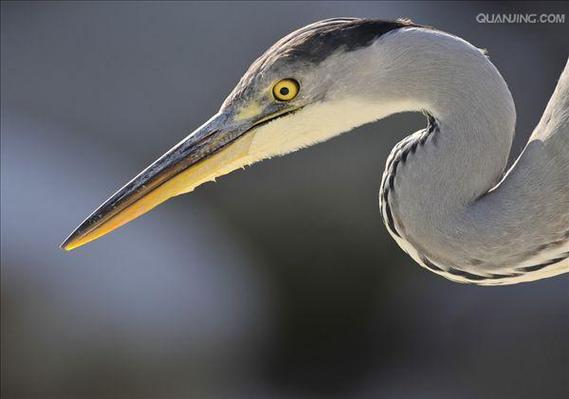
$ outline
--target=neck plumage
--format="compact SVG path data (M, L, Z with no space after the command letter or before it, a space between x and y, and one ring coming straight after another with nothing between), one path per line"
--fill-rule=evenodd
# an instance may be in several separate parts
M568 170L554 170L548 161L550 154L540 148L528 146L514 168L502 182L515 128L515 110L512 96L499 72L479 49L454 36L425 29L402 29L379 40L374 49L377 74L361 92L377 99L377 89L386 103L383 108L395 111L423 110L429 117L429 127L406 138L395 147L388 159L380 193L380 206L387 228L402 248L419 263L435 272L457 281L491 285L528 281L567 271L567 244L568 208L566 192L551 186L565 179L569 184Z

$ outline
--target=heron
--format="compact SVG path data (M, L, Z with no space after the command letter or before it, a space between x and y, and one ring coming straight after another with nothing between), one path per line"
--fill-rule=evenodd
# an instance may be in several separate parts
M190 192L202 184L259 161L311 146L358 127L400 112L422 112L426 117L426 128L409 135L395 146L388 157L380 185L379 198L380 212L387 230L404 251L421 266L452 281L480 285L504 285L532 281L569 272L569 62L565 67L541 118L516 162L507 170L507 164L515 131L516 111L512 96L504 79L484 51L457 36L404 19L392 21L354 18L334 18L312 23L285 36L254 61L222 104L217 113L121 188L80 224L61 246L66 250L71 250L96 239L134 219L174 196Z

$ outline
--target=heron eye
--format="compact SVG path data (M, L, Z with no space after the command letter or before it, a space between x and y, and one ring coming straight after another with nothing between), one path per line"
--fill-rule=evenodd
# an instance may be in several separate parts
M276 99L280 101L289 101L295 98L299 91L299 84L296 80L292 79L283 79L276 83L273 88L273 94Z

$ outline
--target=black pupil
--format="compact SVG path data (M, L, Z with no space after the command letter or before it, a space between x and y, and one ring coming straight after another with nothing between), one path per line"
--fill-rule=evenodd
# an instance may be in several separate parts
M280 90L280 94L284 96L288 95L289 93L289 89L285 87L282 87Z

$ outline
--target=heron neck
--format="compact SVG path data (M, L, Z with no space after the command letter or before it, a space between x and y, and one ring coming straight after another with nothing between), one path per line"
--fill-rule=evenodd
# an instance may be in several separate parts
M481 51L459 38L439 32L421 29L403 30L388 37L378 47L383 53L380 63L380 79L383 83L381 94L395 103L410 104L417 110L425 110L430 116L431 122L427 131L417 133L403 140L390 155L382 187L384 217L392 217L392 232L403 247L410 245L416 253L414 257L426 257L440 265L450 265L463 269L480 265L504 231L494 227L498 225L509 226L503 214L484 214L475 219L470 216L472 207L501 180L504 174L514 134L515 120L515 108L511 94L498 71ZM385 203L391 215L386 215ZM502 262L494 256L493 262Z

